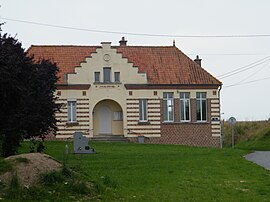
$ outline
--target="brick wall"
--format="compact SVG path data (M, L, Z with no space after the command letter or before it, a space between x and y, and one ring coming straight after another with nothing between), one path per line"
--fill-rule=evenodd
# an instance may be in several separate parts
M220 137L212 137L211 118L211 114L210 99L207 99L207 122L203 123L196 122L196 99L190 99L191 111L191 122L185 123L180 123L179 103L179 99L174 99L174 122L170 123L166 123L162 122L163 120L163 110L161 110L161 137L149 137L145 138L145 143L156 144L175 144L184 145L197 146L201 146L220 147ZM133 142L137 142L137 138L129 138L129 140ZM162 109L162 101L160 109Z
M154 144L176 144L183 145L198 146L202 146L219 147L220 145L220 138L218 137L212 137L211 132L211 125L206 123L197 124L189 123L177 123L167 124L167 123L161 125L161 137L155 137L145 138L145 143ZM129 140L133 142L137 142L137 138L129 138Z

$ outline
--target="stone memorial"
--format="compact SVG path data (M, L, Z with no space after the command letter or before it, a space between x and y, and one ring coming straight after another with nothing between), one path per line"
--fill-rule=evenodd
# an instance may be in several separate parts
M75 132L73 135L73 142L74 150L74 154L95 154L96 152L94 148L91 148L90 144L89 146L89 140L84 136L82 132Z

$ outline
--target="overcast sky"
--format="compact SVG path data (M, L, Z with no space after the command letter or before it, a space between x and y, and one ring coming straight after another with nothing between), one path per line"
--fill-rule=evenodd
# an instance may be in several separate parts
M270 118L270 58L270 28L269 24L270 14L270 0L168 0L164 1L154 0L138 0L134 1L118 0L78 0L74 1L64 0L48 0L44 1L30 0L0 0L0 22L7 22L2 28L4 32L11 34L21 41L25 50L31 45L98 45L104 41L111 41L113 45L117 45L121 37L125 35L129 45L156 45L167 46L176 41L176 46L186 54L193 59L199 54L202 59L202 65L205 69L223 82L221 97L222 118L227 119L232 115L238 120L265 120ZM92 32L44 26L33 24L13 21L8 19L18 20L83 29L116 32L121 32L118 34ZM269 35L264 37L239 37L225 38L221 37L193 38L179 37L175 35L183 35L187 36L198 35L208 36L213 35L224 35L228 36L243 35ZM222 79L221 75L250 64L239 73ZM164 37L123 34L124 33L133 33L154 35L168 35ZM167 36L174 35L174 37Z

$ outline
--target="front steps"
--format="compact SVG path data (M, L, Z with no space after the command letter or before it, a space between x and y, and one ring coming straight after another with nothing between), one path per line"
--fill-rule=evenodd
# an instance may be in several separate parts
M91 138L92 141L109 142L128 142L128 140L125 136L124 138L124 135L98 135Z

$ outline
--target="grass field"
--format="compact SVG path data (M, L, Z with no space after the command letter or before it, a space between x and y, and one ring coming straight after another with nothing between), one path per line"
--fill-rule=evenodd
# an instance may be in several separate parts
M254 135L250 137L245 141L241 142L237 145L238 148L243 149L260 150L265 150L270 151L270 125L267 126L269 127L262 128L259 132Z
M106 201L270 201L270 172L252 163L245 160L243 156L247 151L235 149L225 149L199 148L170 145L153 145L126 143L109 143L93 142L93 147L97 150L97 154L93 155L79 155L69 154L67 160L64 154L65 143L72 149L72 142L46 142L46 152L60 161L65 161L68 165L82 174L85 179L94 182L97 190L99 200ZM27 142L22 150L26 150Z
M241 122L237 122L234 128L235 128L235 144L238 144L238 146L244 149L263 150L270 150L270 122L269 120L267 121L253 121ZM224 128L224 145L230 147L231 145L231 136L232 130L230 125L226 122L225 121Z

